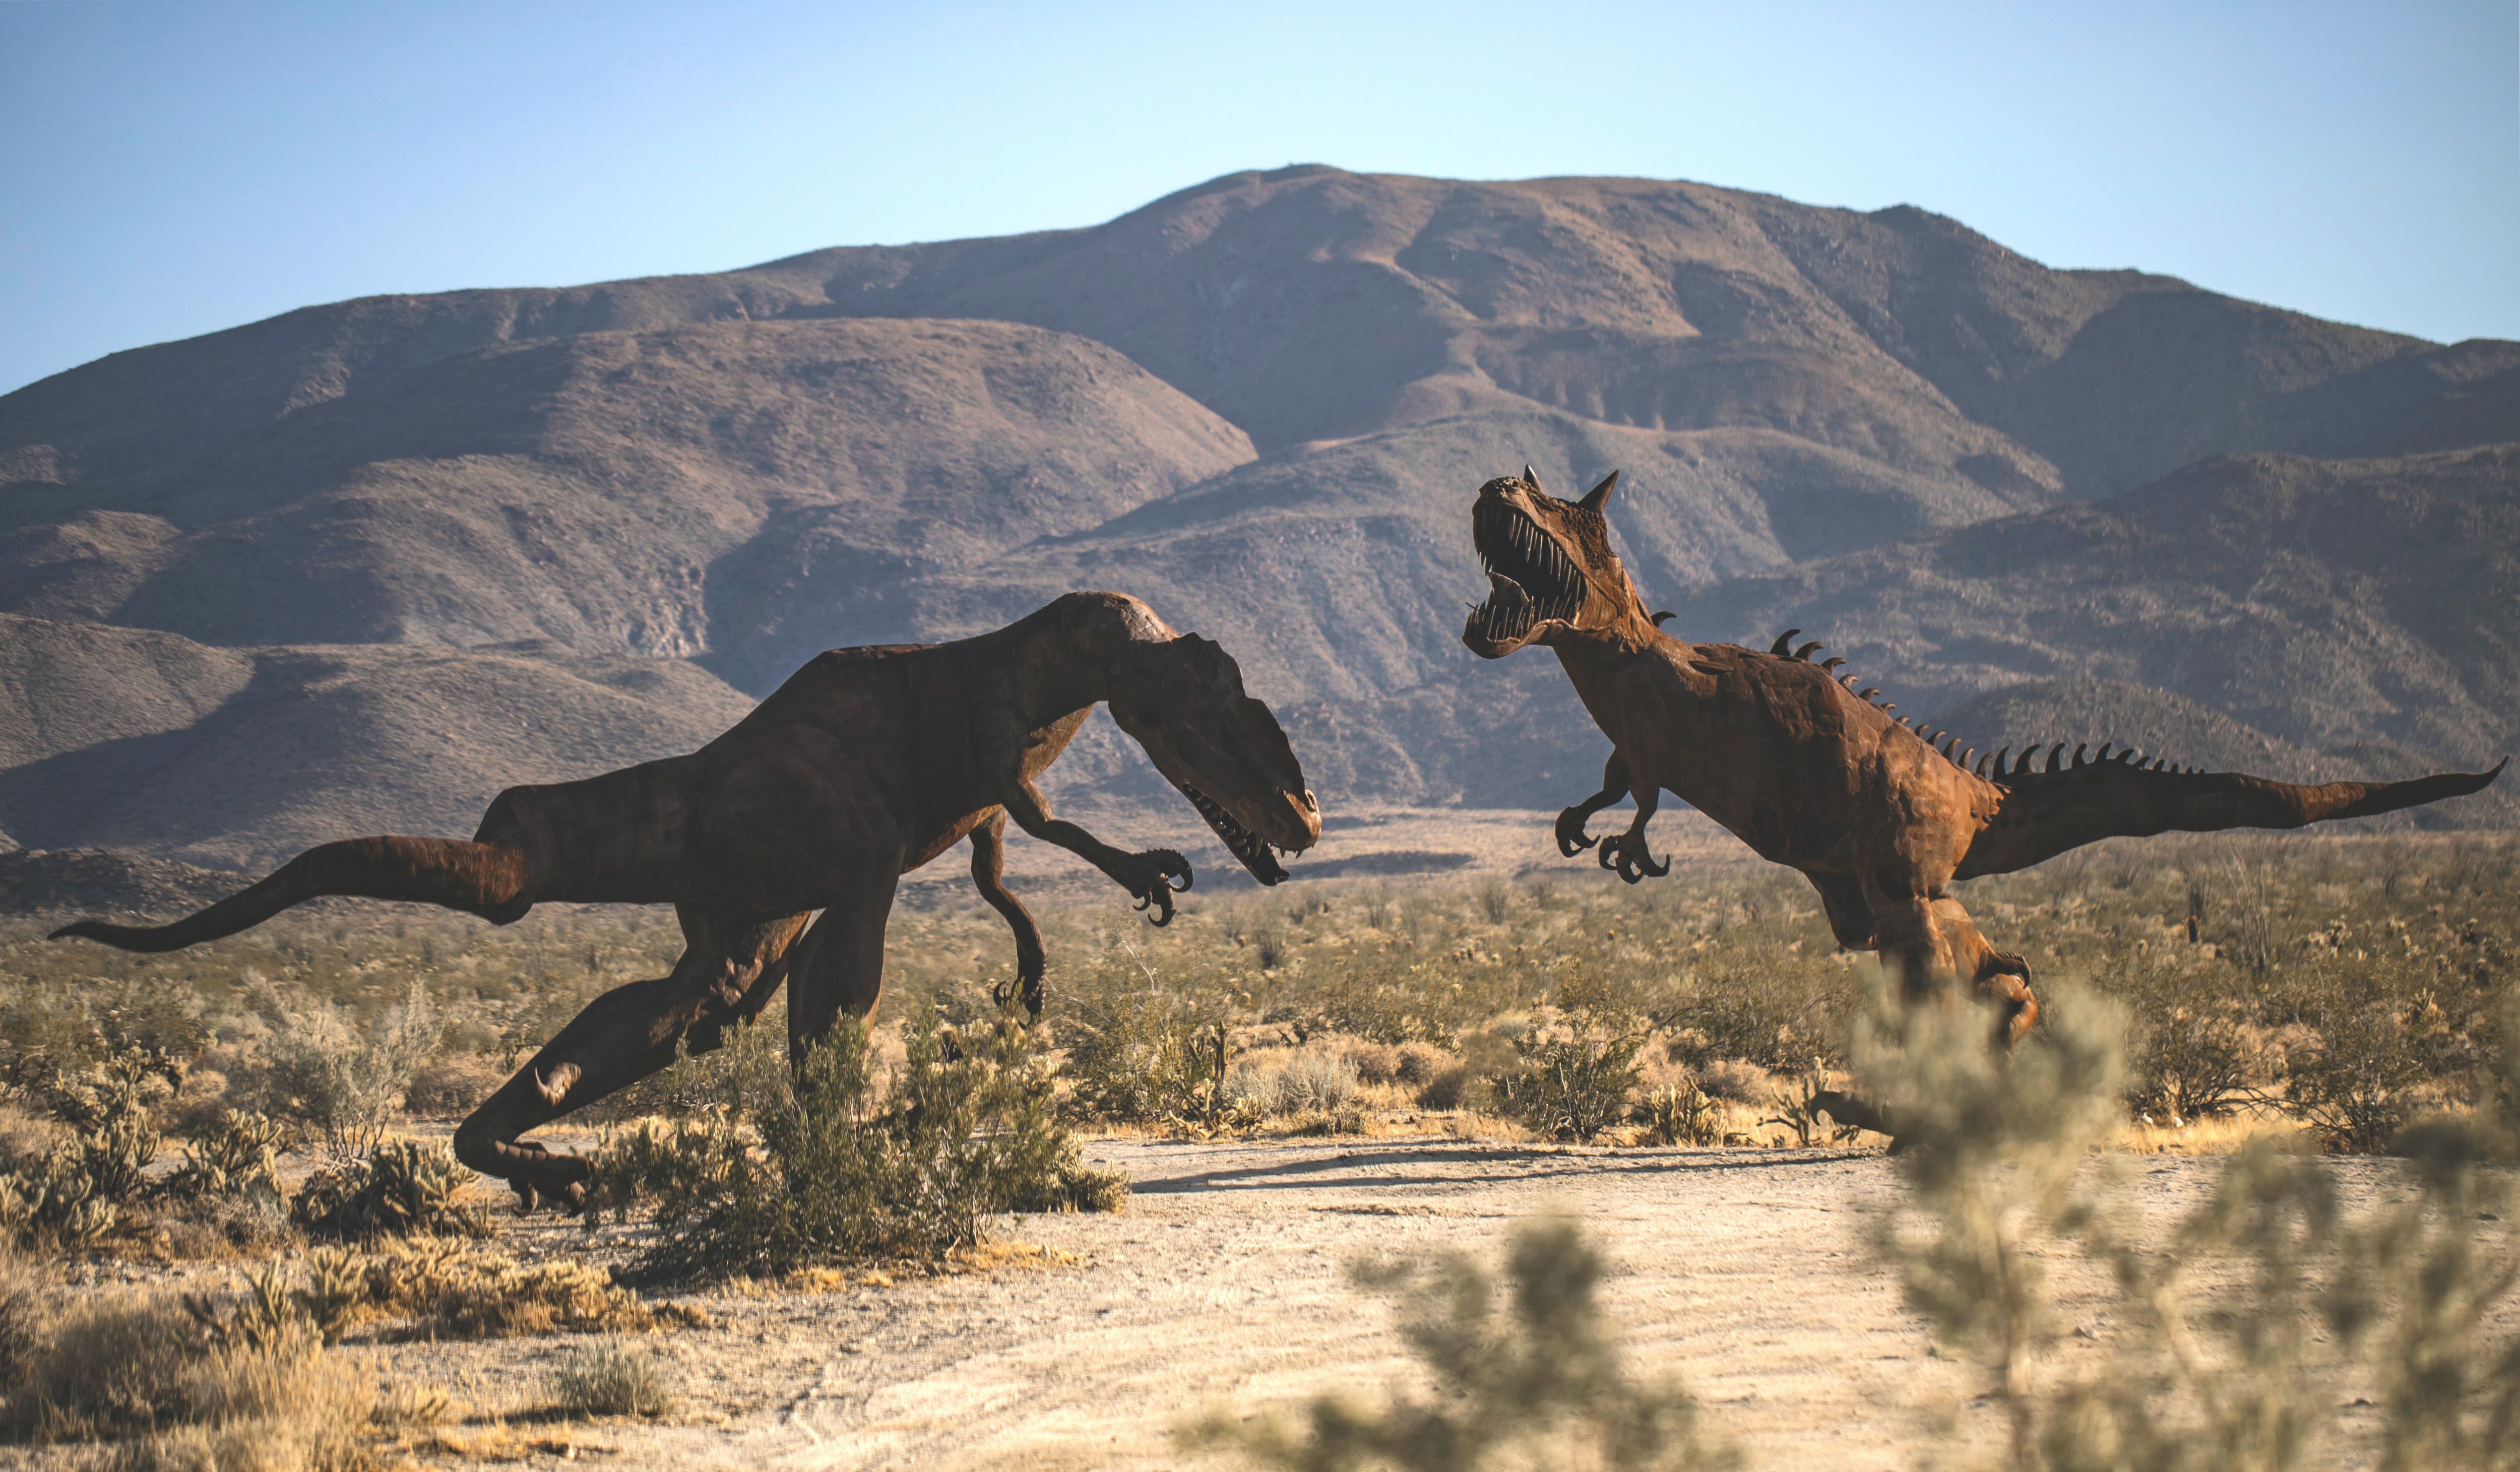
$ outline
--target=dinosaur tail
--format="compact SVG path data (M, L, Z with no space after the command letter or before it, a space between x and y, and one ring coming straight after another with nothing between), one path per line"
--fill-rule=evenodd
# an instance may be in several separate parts
M51 938L83 937L134 952L164 953L240 932L298 903L325 896L348 896L431 903L505 923L521 916L531 907L529 860L519 849L483 843L388 835L338 841L312 848L243 891L182 919L158 926L124 926L92 919L75 921L53 932Z
M2050 750L2045 769L2033 772L2028 752L2008 774L1998 757L1994 774L1979 773L2006 790L1996 820L1978 836L1955 875L1961 878L2015 870L2107 836L2147 836L2167 831L2216 831L2238 827L2294 828L2314 823L2380 814L2476 792L2495 781L2508 760L2484 773L2444 773L2401 781L2296 784L2244 774L2169 769L2160 760L2145 765L2131 748L2113 758L2104 744L2097 759L2086 761L2079 746L2072 765L2061 764L2062 745Z

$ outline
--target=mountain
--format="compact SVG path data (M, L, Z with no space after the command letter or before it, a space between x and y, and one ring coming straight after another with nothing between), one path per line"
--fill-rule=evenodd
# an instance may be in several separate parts
M741 718L752 702L689 662L573 654L547 646L467 649L416 645L207 647L162 633L0 615L0 828L30 850L112 845L223 869L262 869L323 839L388 830L469 836L492 797L509 784L562 781L696 748Z
M1762 642L1791 625L1849 658L1865 683L1978 744L2115 736L2188 762L2261 760L2288 778L2399 777L2424 766L2486 767L2520 745L2520 444L2356 462L2261 455L2208 460L2125 496L1980 524L1716 585L1678 601L1678 623L1691 637Z
M1561 493L1622 468L1616 531L1642 587L1699 636L1838 617L1928 709L2026 682L2087 679L2172 692L2317 753L2378 745L2418 760L2467 760L2509 734L2510 707L2490 678L2447 671L2509 640L2508 601L2470 619L2403 613L2421 578L2363 565L2450 532L2403 527L2372 507L2458 480L2471 563L2507 554L2511 461L2477 448L2520 439L2520 343L2435 344L2246 303L2138 271L2052 271L1924 210L1843 211L1691 184L1608 178L1475 184L1302 167L1215 179L1091 229L925 245L828 249L725 274L347 301L110 357L0 397L0 613L6 701L30 732L0 778L0 829L36 848L109 840L228 864L340 825L460 830L498 785L709 733L823 647L976 633L1078 586L1123 587L1230 647L1288 722L1323 793L1335 799L1559 804L1591 787L1603 747L1545 657L1483 666L1458 645L1459 604L1482 590L1462 510L1480 480L1529 462ZM543 699L572 710L633 667L659 675L583 752L492 744L398 757L402 713L473 697L522 718ZM2336 484L2300 516L2231 510L2219 564L2103 551L2234 475L2233 464ZM216 736L297 708L246 693L357 690L378 715L340 720L291 776L323 799L215 774L250 752ZM2182 648L2214 597L2263 671L2314 674L2281 641L2313 630L2327 699ZM1078 799L1134 800L1160 788L1116 735L1097 725L1065 765ZM99 696L69 628L153 634L91 656L139 683ZM2010 563L2048 544L2077 548L2072 598ZM129 786L155 763L225 797L138 802ZM1975 641L1935 621L1930 602L1981 612L1998 632ZM2110 607L2118 645L2082 639L2078 598ZM2273 595L2232 582L2252 555ZM2403 590L2364 607L2371 577Z

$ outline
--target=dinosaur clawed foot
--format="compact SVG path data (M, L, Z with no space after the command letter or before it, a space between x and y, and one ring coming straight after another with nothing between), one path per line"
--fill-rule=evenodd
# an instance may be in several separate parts
M1112 875L1137 901L1138 911L1153 911L1148 922L1158 926L1166 925L1174 914L1173 896L1192 887L1192 871L1187 860L1178 851L1159 849L1131 856L1116 866Z
M1021 975L1012 980L1001 981L992 988L992 1001L1002 1012L1019 998L1026 1011L1028 1024L1039 1024L1046 1001L1043 976L1037 971Z
M1563 857L1572 858L1600 842L1586 832L1586 826L1592 814L1587 808L1577 806L1563 809L1555 821L1554 835Z
M1641 831L1630 831L1599 839L1598 863L1602 869L1616 871L1624 882L1635 885L1646 876L1659 877L1669 874L1670 867L1668 860L1658 864L1653 860L1644 834Z

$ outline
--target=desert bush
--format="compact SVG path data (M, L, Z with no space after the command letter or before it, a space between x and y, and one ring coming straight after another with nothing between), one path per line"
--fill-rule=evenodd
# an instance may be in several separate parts
M213 1132L187 1146L185 1161L168 1176L162 1187L168 1196L179 1201L208 1198L240 1198L279 1206L285 1199L279 1174L278 1156L288 1143L287 1127L259 1113L229 1111Z
M1421 1043L1408 1043L1396 1048L1394 1081L1403 1085L1421 1088L1431 1083L1438 1075L1455 1066L1457 1061L1453 1053L1443 1048Z
M1449 1110L1461 1107L1472 1085L1478 1081L1474 1070L1465 1063L1456 1062L1441 1069L1427 1079L1415 1096L1415 1102L1420 1107L1439 1110Z
M445 1028L424 988L415 980L401 1003L375 1025L359 1026L338 1008L320 1004L292 1016L264 1042L259 1057L259 1073L248 1090L270 1112L301 1120L320 1130L336 1149L356 1149L372 1141L403 1095L405 1088L442 1040Z
M418 1068L403 1090L405 1108L415 1116L449 1118L469 1114L495 1092L508 1076L489 1058L474 1051L436 1056Z
M489 1226L478 1207L461 1198L475 1175L459 1164L445 1145L394 1139L378 1144L362 1154L328 1166L310 1177L292 1207L292 1219L313 1238L338 1240L368 1240L376 1237L423 1234L487 1235Z
M1805 956L1774 935L1736 926L1708 941L1671 998L1654 1008L1655 1021L1669 1035L1672 1059L1697 1068L1720 1061L1741 1061L1774 1071L1800 1066L1817 1054L1834 1064L1861 989L1853 967Z
M665 1372L649 1351L617 1336L608 1336L577 1347L551 1375L550 1396L556 1406L581 1415L656 1416L670 1409L673 1400Z
M1651 1091L1643 1107L1640 1142L1651 1145L1712 1145L1722 1141L1722 1116L1719 1104L1692 1080Z
M961 1040L959 1056L948 1058L943 1035L932 1014L910 1032L904 1065L888 1079L878 1066L867 1027L845 1018L791 1076L772 1065L745 1071L755 1080L748 1105L729 1103L673 1127L649 1122L608 1143L598 1157L588 1219L652 1203L657 1235L643 1259L648 1270L668 1274L777 1273L824 1263L890 1258L930 1259L979 1240L986 1218L1021 1203L1107 1201L1114 1183L1084 1169L1074 1139L1058 1124L1029 1032L1010 1021Z
M2440 1010L2429 991L2401 966L2353 962L2327 956L2305 963L2295 993L2310 1037L2287 1050L2283 1066L2284 1107L2311 1127L2331 1150L2366 1154L2386 1149L2417 1106L2419 1093L2432 1081L2423 1035L2438 1023Z
M1358 1084L1369 1087L1390 1085L1398 1080L1400 1050L1390 1046L1369 1042L1349 1047L1345 1051L1348 1065Z
M1625 1470L1731 1467L1736 1458L1698 1440L1694 1401L1676 1383L1640 1383L1629 1376L1596 1301L1603 1263L1574 1224L1560 1220L1520 1228L1509 1241L1502 1285L1464 1255L1358 1266L1353 1274L1360 1285L1398 1300L1403 1336L1434 1385L1430 1400L1399 1395L1380 1407L1332 1397L1315 1401L1300 1431L1272 1416L1253 1423L1213 1415L1187 1431L1194 1443L1236 1449L1265 1465L1303 1469L1385 1466L1417 1472L1471 1472L1479 1467L1586 1466Z
M44 1156L0 1173L0 1227L22 1241L41 1239L73 1246L91 1243L112 1229L141 1186L161 1143L150 1107L152 1098L168 1093L180 1071L162 1054L129 1047L102 1061L56 1074L40 1092L60 1131Z
M1720 1059L1703 1064L1691 1070L1701 1086L1713 1098L1747 1104L1755 1104L1764 1100L1773 1093L1775 1085L1769 1070L1757 1064L1734 1059Z
M1631 1100L1643 1079L1637 1059L1649 1035L1644 1019L1624 1004L1624 1000L1581 968L1571 968L1557 985L1558 1015L1511 1040L1516 1063L1491 1080L1499 1109L1544 1137L1590 1141L1607 1128L1628 1118Z
M1072 1085L1066 1109L1081 1118L1124 1122L1158 1122L1204 1117L1217 1087L1212 1039L1229 1022L1229 1011L1221 992L1167 983L1126 943L1106 952L1100 961L1059 991L1065 1006L1058 1026L1069 1052L1060 1075Z
M374 1376L322 1352L306 1321L282 1309L253 1333L223 1333L171 1296L134 1294L76 1305L40 1328L0 1415L15 1436L39 1441L111 1442L95 1465L118 1469L243 1467L292 1472L346 1472L369 1465L376 1396Z
M1345 1105L1361 1081L1348 1053L1308 1048L1284 1059L1269 1076L1275 1111L1284 1114L1330 1113Z
M2520 1272L2520 1243L2476 1225L2505 1220L2520 1197L2508 1161L2520 1141L2494 1090L2470 1116L2426 1118L2400 1137L2410 1158L2394 1193L2359 1218L2346 1215L2321 1165L2262 1137L2228 1163L2207 1201L2177 1224L2164 1249L2138 1247L2138 1215L2121 1171L2085 1165L2115 1116L2117 1044L2107 1010L2079 998L2006 1059L1989 1053L1978 1019L1940 1005L1885 1012L1858 1043L1863 1077L1909 1143L1900 1165L1909 1194L1876 1238L1940 1338L1983 1363L2007 1422L2010 1465L2067 1472L2199 1472L2224 1468L2283 1469L2323 1464L2338 1428L2339 1375L2357 1367L2381 1389L2376 1446L2362 1450L2386 1469L2507 1467L2520 1447L2520 1335L2502 1328ZM2042 1267L2078 1258L2105 1268L2113 1288L2108 1352L2074 1376L2043 1362L2059 1327ZM2191 1285L2210 1284L2223 1301L2207 1312L2190 1304ZM2520 1073L2505 1055L2497 1076Z

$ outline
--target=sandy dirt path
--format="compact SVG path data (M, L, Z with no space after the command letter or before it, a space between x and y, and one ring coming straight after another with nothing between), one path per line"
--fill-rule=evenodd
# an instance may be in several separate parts
M1551 1212L1580 1213L1616 1267L1604 1298L1640 1371L1681 1375L1706 1407L1709 1428L1749 1450L1754 1467L1854 1469L1910 1467L1930 1445L1987 1444L1998 1430L1965 1367L1939 1358L1866 1245L1870 1210L1894 1188L1889 1163L1877 1153L1816 1151L1551 1150L1435 1140L1217 1144L1115 1139L1088 1153L1134 1176L1138 1194L1123 1216L1022 1219L1020 1236L1077 1258L1074 1263L877 1287L711 1301L720 1326L652 1341L682 1383L685 1406L668 1424L593 1423L567 1433L610 1466L800 1469L1168 1467L1191 1463L1169 1431L1206 1405L1292 1407L1326 1389L1376 1395L1410 1371L1383 1301L1349 1285L1344 1267L1360 1255L1462 1248L1492 1262L1513 1223ZM526 1386L570 1347L559 1340L396 1349L398 1366L488 1392ZM2128 1161L2147 1216L2165 1218L2199 1199L2218 1163L2164 1155ZM2366 1195L2380 1166L2342 1162L2349 1196ZM2072 1341L2068 1353L2104 1353L2104 1344ZM517 1236L574 1229L511 1227Z

